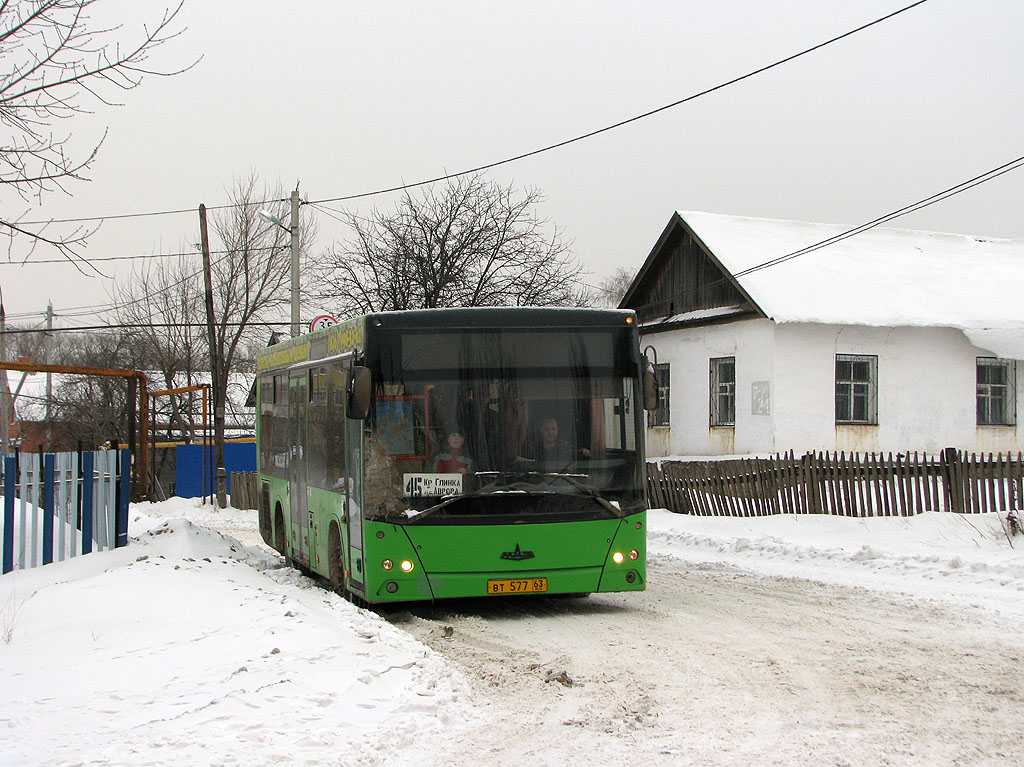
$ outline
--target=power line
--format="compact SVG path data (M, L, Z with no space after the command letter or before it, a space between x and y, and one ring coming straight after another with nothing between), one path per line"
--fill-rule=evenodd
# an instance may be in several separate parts
M202 274L203 270L201 269L190 273L175 282L157 289L145 296L118 303L89 305L78 307L73 307L56 312L54 316L69 317L90 315L130 306L151 300L156 296L177 287ZM211 263L212 266L218 264L239 251L236 249L225 249L212 252L222 256ZM249 248L249 252L284 250L287 246L264 246ZM33 312L16 315L16 317L26 317L37 316L43 312ZM170 254L186 256L199 255L194 253Z
M345 201L401 191L487 170L541 154L579 142L652 116L751 78L818 50L892 18L927 2L929 0L919 0L913 3L872 21L799 52L724 82L670 103L601 128L584 133L568 139L510 157L454 173L443 175L420 181L362 193L310 201L310 204Z
M822 249L841 241L852 237L888 222L938 203L1024 166L1024 155L929 196L829 238L734 273L732 279L736 279ZM144 324L110 324L62 328L53 328L53 332L76 332L94 330L133 329L164 327L206 327L205 323L148 323ZM47 332L39 329L10 329L6 332L13 334ZM290 323L282 322L253 322L248 324L256 326L282 326ZM722 278L703 284L700 289L727 282L731 278ZM683 296L696 294L698 288L683 292ZM149 299L141 298L120 306L125 306ZM608 291L606 288L587 284L587 287ZM226 323L230 326L238 326L242 323ZM176 286L171 284L166 290ZM59 316L69 316L66 312ZM38 316L34 313L25 316ZM188 276L194 277L197 273Z
M738 272L733 276L737 278L756 272L818 250L879 226L890 221L940 202L1024 166L1024 155L1013 160L909 205L819 242Z
M82 257L83 262L92 263L110 261L155 259L168 258L200 256L198 251L174 253L144 253L120 256L111 256L90 258ZM67 259L42 259L38 260L29 258L22 262L0 261L0 266L17 266L51 264L68 264ZM258 251L273 250L281 246L262 246L248 249L254 252ZM230 249L212 250L210 255L219 255L234 252Z
M1024 155L922 199L834 236L775 258L765 261L734 274L732 278L736 279L816 251L911 213L918 211L985 183L1024 166ZM205 327L204 323L156 323L143 325L98 325L73 328L54 328L54 331L79 331L109 329L136 329L146 327ZM189 275L181 280L156 292L168 290L201 273L201 271ZM109 305L106 309L147 301L149 296L120 304ZM727 282L728 277L703 284L701 289ZM26 313L19 315L8 315L12 319L35 316L40 313ZM9 330L10 333L43 332L38 330ZM288 324L283 322L249 324L275 326ZM605 287L584 284L588 287L609 292ZM685 290L683 296L695 294L698 289ZM59 316L75 316L65 310ZM315 209L321 207L319 203L311 203ZM233 326L241 323L227 323Z
M1024 155L917 201L833 236L791 252L765 261L725 277L703 283L700 287L682 291L681 297L691 297L708 288L726 283L828 247L896 219L931 206L1024 166Z
M151 217L166 215L195 214L199 208L197 207L175 209L94 216L21 222L18 224L31 225L45 225L57 223L82 223L86 222L115 220L132 218ZM210 211L242 207L249 207L278 202L285 203L289 202L289 198L273 198L265 200L246 202L228 203L217 205L209 205L205 208Z
M340 220L325 211L323 203L362 198L408 189L478 172L514 162L575 143L641 120L756 76L876 25L923 4L928 0L918 0L907 6L799 52L712 87L662 106L604 127L547 146L470 169L426 180L380 190L302 203L313 205L332 218ZM30 224L75 223L195 212L193 208L63 219L25 223ZM217 210L247 205L262 205L271 202L288 202L280 199L243 203L208 206L207 210ZM118 307L117 303L108 306L98 305L73 308L64 312L96 308L86 313L97 313ZM110 257L94 261L113 260L126 260L130 257ZM36 261L35 263L51 263L51 261ZM161 257L158 253L146 257ZM128 301L127 306L140 301ZM170 288L185 281L181 280Z
M303 202L303 204L319 204L365 198L423 186L479 172L515 162L576 143L639 121L684 104L759 75L828 46L891 19L924 3L929 0L917 0L908 5L801 51L711 87L664 105L585 133L535 149L451 174L447 174L420 181L359 193ZM27 222L20 222L29 225L36 225L56 223L78 223L164 215L172 215L195 212L195 207L160 211L133 213ZM216 206L207 206L207 210L217 210L239 206L234 203ZM271 202L287 202L288 200L275 199L249 203L245 205L261 205Z
M52 333L112 330L140 330L156 328L207 328L207 324L203 322L191 322L169 323L126 323L68 327L55 327L48 329L17 329L8 327L4 334L13 335L36 333ZM268 327L289 326L291 321L283 320L281 321L258 321L217 323L229 327L251 326L258 327Z

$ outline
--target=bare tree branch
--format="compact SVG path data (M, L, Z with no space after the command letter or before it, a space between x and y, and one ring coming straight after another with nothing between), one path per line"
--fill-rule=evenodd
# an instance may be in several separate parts
M595 304L617 309L636 273L621 267L598 283L596 287Z
M537 217L534 211L543 198L535 189L520 193L511 186L503 187L478 175L450 180L441 191L427 190L417 199L407 190L396 211L387 214L375 210L367 220L351 214L343 218L354 234L350 240L334 247L316 268L320 298L344 314L374 311L460 306L546 305L581 305L587 298L580 281L582 267L572 256L558 229Z
M0 138L0 184L16 191L23 200L39 202L45 192L57 191L68 192L67 182L88 180L84 174L95 159L107 133L86 151L69 149L70 131L63 135L54 134L53 127L58 121L89 112L88 104L115 105L109 94L135 89L147 75L172 77L195 65L166 71L149 65L151 51L179 36L183 30L173 28L183 1L165 11L156 24L142 29L128 46L120 44L125 34L122 26L103 27L95 24L89 12L98 10L103 0L6 0L0 4L0 124L6 126L5 136ZM36 233L8 225L2 234L11 241L29 239L53 247L74 261L68 250L87 236L81 232L69 237L40 238Z
M13 241L14 235L24 235L28 237L31 244L29 254L36 244L41 243L54 247L59 253L69 260L83 276L107 276L93 264L87 260L76 250L77 246L83 245L86 239L95 229L88 230L80 227L71 233L58 239L51 239L43 235L41 231L31 232L19 226L0 219L0 228L6 229L9 241L9 248Z

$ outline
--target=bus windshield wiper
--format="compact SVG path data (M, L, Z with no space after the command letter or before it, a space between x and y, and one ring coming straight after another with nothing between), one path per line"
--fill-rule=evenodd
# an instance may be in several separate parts
M564 480L587 496L592 498L604 509L614 517L619 518L625 516L621 509L578 480L587 475L550 472L511 472L485 471L474 473L478 477L506 477L512 479L559 479ZM554 494L549 490L541 490L534 486L524 486L518 482L514 484L501 484L494 482L477 491L448 497L436 505L413 514L406 514L406 523L415 523L440 511L460 500L474 498L485 498L499 493L516 492L547 495Z
M505 477L521 479L537 478L542 479L560 479L565 481L588 496L593 498L604 508L617 517L624 516L621 510L591 488L579 481L580 478L586 478L586 474L575 474L556 472L518 471L513 472L501 471L484 471L473 474L478 477L484 476ZM503 490L507 490L509 486L500 486L490 485L482 489L477 495L489 494Z

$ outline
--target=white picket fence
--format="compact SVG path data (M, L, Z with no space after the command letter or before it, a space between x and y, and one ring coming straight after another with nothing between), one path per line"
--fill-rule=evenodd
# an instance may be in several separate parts
M2 495L0 529L2 573L39 566L92 552L112 549L126 544L130 464L127 450L44 454L31 453L5 457L0 463L0 491Z

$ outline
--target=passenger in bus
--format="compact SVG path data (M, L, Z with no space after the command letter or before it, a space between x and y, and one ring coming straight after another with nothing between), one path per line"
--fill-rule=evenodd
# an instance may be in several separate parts
M431 466L432 471L439 473L456 473L467 474L471 472L473 463L472 459L463 452L465 441L461 431L454 428L449 431L447 439L447 450L443 450L434 457Z

